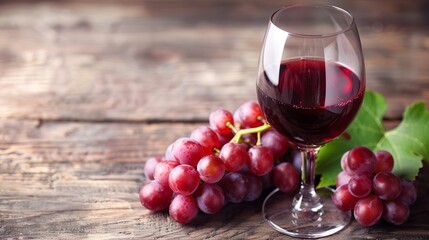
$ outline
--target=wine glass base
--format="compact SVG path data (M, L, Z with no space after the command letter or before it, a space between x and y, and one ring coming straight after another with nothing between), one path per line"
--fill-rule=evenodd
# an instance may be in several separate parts
M309 221L305 221L296 217L296 213L293 213L293 209L292 204L294 196L286 194L276 189L268 195L264 201L262 208L262 213L264 218L271 227L280 232L289 236L303 238L317 238L329 236L342 230L351 220L351 211L340 211L333 203L331 197L333 190L329 188L324 188L316 190L316 191L323 205L323 211L319 211L318 216Z

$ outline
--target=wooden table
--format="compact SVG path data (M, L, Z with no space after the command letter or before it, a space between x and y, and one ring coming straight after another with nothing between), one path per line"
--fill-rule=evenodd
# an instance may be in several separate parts
M230 239L279 239L285 237L268 227L261 218L261 200L251 203L229 205L219 213L211 216L202 214L190 225L183 226L172 221L166 213L151 213L140 205L138 194L139 187L145 182L143 167L147 158L163 154L167 145L179 137L188 136L195 126L207 124L209 113L220 106L233 110L246 101L255 98L256 66L268 18L273 11L292 1L224 0L219 1L179 0L146 1L129 0L125 1L0 1L0 239L132 239ZM400 120L404 106L418 100L429 102L429 3L423 0L364 1L330 2L347 9L355 16L360 32L366 60L368 88L385 94L389 105L385 120L387 128L394 127ZM355 221L331 239L381 238L414 239L429 239L429 167L420 172L419 198L406 225L396 227L382 222L371 228L360 227Z

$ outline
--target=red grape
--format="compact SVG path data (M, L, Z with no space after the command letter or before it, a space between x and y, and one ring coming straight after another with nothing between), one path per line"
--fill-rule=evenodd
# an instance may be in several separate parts
M215 148L219 149L220 145L218 137L215 131L214 131L210 128L206 126L200 126L195 129L191 132L190 138L195 140L201 144L205 149L205 151L206 155L210 155L214 153L213 150Z
M332 197L333 202L337 208L344 211L351 210L355 207L356 204L359 199L355 197L349 192L348 185L346 184L337 188L333 194Z
M210 155L202 158L199 162L197 166L197 170L199 174L200 179L207 183L215 183L219 181L220 181L223 176L225 171L225 167L222 160L216 155Z
M262 120L263 116L262 110L258 103L254 101L249 101L240 106L237 110L238 114L238 119L241 121L240 124L242 128L246 128L251 127L249 128L257 127L263 124Z
M165 209L169 207L171 200L172 202L173 193L170 188L162 185L158 181L152 180L144 185L140 190L139 195L140 200L142 205L146 208L152 211L160 211Z
M209 117L209 121L211 128L220 133L221 134L227 134L232 132L232 129L226 125L229 121L229 123L234 124L233 115L227 110L223 109L219 109L217 110L212 112Z
M371 226L378 222L383 212L383 202L376 196L372 194L368 196L359 200L356 204L354 208L354 214L355 218L361 225L366 226Z
M239 144L230 142L230 143L225 144L222 148L219 155L223 162L225 166L225 170L229 171L230 172L235 172L241 169L248 160L249 158L248 152L247 152L246 148Z
M246 134L241 137L242 141L247 144L250 145L256 145L257 141L257 134L253 133L254 134Z
M366 175L354 175L350 180L348 184L348 188L350 193L354 196L358 198L362 198L367 196L371 193L372 187L372 180Z
M398 200L394 200L396 201L388 201L384 202L384 206L383 217L386 221L391 223L395 225L400 225L407 221L408 218L410 213L409 207L404 203Z
M182 224L186 224L193 220L196 216L198 213L198 206L196 201L194 197L190 195L176 195L174 199L172 201L169 208L169 215L176 221Z
M417 193L416 189L414 185L411 181L404 179L402 179L401 182L401 187L402 189L401 193L398 198L399 200L408 205L410 205L414 203L416 201L417 197Z
M337 175L336 180L336 187L338 187L345 184L348 184L350 180L353 177L347 173L348 172L342 171Z
M375 176L373 180L373 188L374 192L380 199L388 201L396 199L400 194L401 192L401 183L399 177L390 172L381 172L376 175Z
M177 161L182 164L186 164L190 165L194 167L198 164L198 162L205 154L204 148L196 141L192 139L188 138L182 138L180 139L179 139L174 142L173 153L174 156Z
M272 151L274 159L279 159L287 152L289 144L287 138L282 135L273 129L268 129L270 130L265 131L262 136L261 138L261 142L263 146L268 147Z
M246 149L247 152L249 150L252 145L248 144L244 142L239 142L241 143L237 143L242 146Z
M271 189L274 185L273 186L272 175L272 171L271 171L267 174L259 177L261 180L263 190Z
M169 175L169 185L170 187L175 193L183 195L189 195L193 193L198 187L200 180L198 173L195 169L195 168L189 165L183 164L184 165L175 166L177 167L173 168Z
M250 172L257 176L262 176L267 174L273 168L274 160L272 153L270 149L264 146L254 146L249 149L248 154L249 152L249 157L247 163Z
M220 186L222 189L224 193L226 200L230 202L237 203L242 202L246 196L248 192L248 187L249 183L247 178L244 174L236 172L231 172L227 174L226 174L220 182Z
M365 174L370 174L374 172L375 165L376 161L376 158L374 154L371 150L367 148L362 146L357 146L359 147L355 147L349 151L347 159L347 165L349 169L352 173L360 175Z
M154 179L153 175L157 164L162 161L162 158L160 157L150 157L146 162L144 166L144 173L147 179L150 180L154 180Z
M233 119L235 124L235 128L236 126L237 128L241 129L242 125L242 121L240 117L240 108L238 108L234 111L233 115Z
M332 197L334 203L340 210L349 210L354 208L354 217L362 226L372 226L379 220L382 214L386 221L398 225L402 224L408 219L410 212L409 205L415 202L417 197L416 189L414 185L411 181L404 179L401 180L398 176L391 172L393 168L394 162L393 156L387 151L382 150L378 151L374 154L371 150L362 146L352 148L349 152L344 153L341 159L341 166L343 170L337 176L336 182L337 188Z
M245 165L247 164L243 165L243 167L239 170L236 172L244 173L248 173L249 171L249 169L247 165Z
M155 180L159 182L162 185L166 187L169 187L169 175L172 169L179 165L180 164L174 161L170 161L164 160L157 164L153 175Z
M219 141L220 145L218 146L221 148L227 143L231 141L231 140L234 136L234 133L231 132L227 134L220 134L219 132L215 131L216 135L217 134Z
M298 172L292 164L287 162L283 162L275 166L272 171L272 178L275 186L279 188L281 192L289 193L293 192L298 189L300 181L300 177Z
M222 190L218 185L214 184L210 184L204 183L199 186L195 194L199 209L205 213L209 214L213 214L219 212L224 205L225 201L225 199L224 194Z
M348 151L344 153L341 158L341 167L345 173L346 171L346 173L351 176L355 174L350 170L350 169L348 165L348 159L347 161L348 157L349 151Z
M262 193L263 187L262 189L262 184L261 179L254 175L250 173L246 173L248 174L245 174L248 180L248 191L245 197L244 198L245 201L253 201L260 197L260 196Z
M174 143L172 143L166 148L165 155L165 160L173 161L177 161L174 156L172 151L173 149Z
M377 173L384 171L388 171L388 172L392 171L394 165L394 161L393 157L389 152L384 150L380 150L375 153L376 158L375 171Z

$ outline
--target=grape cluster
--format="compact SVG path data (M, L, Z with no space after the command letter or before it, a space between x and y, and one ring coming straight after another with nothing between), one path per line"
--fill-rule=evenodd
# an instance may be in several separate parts
M382 216L386 221L396 225L403 224L408 219L410 211L409 206L415 202L417 195L415 186L409 180L401 179L392 172L394 164L393 156L387 151L381 150L375 153L363 146L357 146L342 155L341 164L343 171L338 174L336 181L337 188L332 197L334 204L340 209L345 211L349 210L353 210L355 219L363 226L371 226L378 222Z
M141 189L139 195L142 205L152 211L161 211L168 208L170 217L181 224L186 224L193 220L200 211L209 214L214 214L221 210L228 202L237 203L244 201L255 201L265 189L269 189L274 185L284 192L290 193L296 191L300 182L300 173L291 162L283 162L275 166L275 162L283 157L288 149L288 140L269 126L263 116L262 111L258 103L251 101L240 106L233 114L227 110L221 109L212 112L209 117L209 126L200 126L194 129L189 137L178 139L167 147L164 157L154 157L147 160L144 170L146 177L149 181Z

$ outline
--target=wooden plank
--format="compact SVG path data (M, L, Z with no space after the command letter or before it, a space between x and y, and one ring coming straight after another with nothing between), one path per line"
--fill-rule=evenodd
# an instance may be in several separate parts
M139 187L145 182L143 167L145 160L151 156L162 155L166 146L177 138L189 135L195 124L180 124L82 123L46 122L41 124L35 121L2 120L0 124L1 137L0 142L0 238L71 239L218 239L283 239L284 236L276 232L263 222L261 215L262 198L256 202L227 205L220 213L213 215L199 214L196 220L189 225L183 226L172 221L166 213L151 213L140 205L138 197ZM413 208L410 220L399 228L382 222L371 228L361 228L355 221L342 232L332 237L332 239L373 238L393 238L421 239L429 237L429 208L426 203L429 198L429 169L427 166L422 172L419 189L419 199Z
M111 1L101 4L96 1L62 1L33 3L29 2L20 3L10 2L2 3L0 10L0 35L8 37L0 39L0 118L56 120L96 121L205 121L210 111L222 106L232 110L249 99L255 99L255 82L258 57L268 17L274 9L289 2L267 1L193 1L131 1L121 4ZM386 117L392 119L399 119L405 106L417 100L429 101L429 69L426 65L429 54L425 8L425 1L404 2L400 1L361 1L357 3L332 1L356 14L356 18L359 25L366 60L368 88L385 94L390 105Z
M260 211L262 200L252 203L229 205L218 214L212 216L201 214L191 225L183 226L172 221L166 213L151 213L142 207L138 200L138 189L144 183L143 164L148 157L163 154L164 148L176 138L188 135L197 124L191 122L206 123L209 111L221 106L232 110L245 101L254 97L254 85L257 61L268 16L278 7L289 2L248 0L226 1L169 0L165 1L97 1L0 1L0 108L0 238L73 239L87 238L100 239L146 239L150 238L175 239L206 239L278 239L285 238L263 223ZM427 22L427 1L376 1L365 0L356 2L329 1L350 10L356 17L360 30L366 58L368 87L386 95L391 107L386 114L388 119L398 119L404 107L413 101L422 99L428 103L429 95L427 59L429 50ZM360 228L355 221L346 229L331 239L368 238L408 238L423 239L429 237L428 201L429 169L427 165L420 176L419 199L412 211L410 222L400 227L395 227L382 222L371 228ZM397 120L385 122L388 128L395 127Z
M151 227L144 222L151 222L151 226L175 226L171 221L166 220L162 214L152 215L142 208L138 200L138 190L144 180L143 167L145 159L149 156L163 153L165 145L180 135L188 135L191 127L183 124L170 125L105 124L45 123L41 125L34 121L17 122L13 121L6 121L1 123L0 131L2 135L0 158L0 234L1 238L15 237L47 239L58 237L70 238L131 237L135 232L137 236L148 237L154 233L143 230Z

